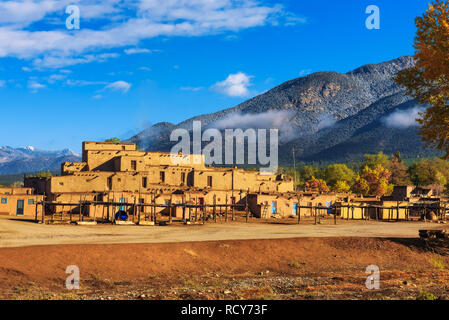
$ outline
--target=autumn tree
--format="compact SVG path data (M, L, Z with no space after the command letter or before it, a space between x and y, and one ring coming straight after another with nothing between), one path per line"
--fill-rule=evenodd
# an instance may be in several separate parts
M376 165L373 169L365 164L360 173L356 178L356 180L352 188L354 192L360 194L365 195L382 196L391 193L393 186L390 181L391 174L389 170L385 168L380 165Z
M414 57L416 65L399 73L395 79L397 83L404 86L407 90L407 94L416 99L419 103L429 105L429 107L418 121L421 124L420 133L427 146L434 147L445 152L445 158L449 158L449 108L448 104L449 92L449 3L441 0L435 0L429 7L422 17L416 17L415 22L417 27L417 31L414 43L415 53Z
M391 158L387 166L391 173L391 177L390 182L394 185L400 186L401 185L408 185L412 184L410 180L407 166L403 163L401 156L399 152L396 152Z
M314 177L311 177L305 184L306 191L307 190L322 192L329 192L330 190L326 183L323 179L319 179Z

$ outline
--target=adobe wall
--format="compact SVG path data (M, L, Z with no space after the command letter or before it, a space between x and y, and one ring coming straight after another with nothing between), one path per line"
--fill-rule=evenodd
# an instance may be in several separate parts
M34 218L36 213L36 203L43 200L43 196L38 195L26 194L2 194L0 197L0 215L4 215L17 216L21 217L22 216L30 218ZM18 200L23 200L23 215L17 215ZM42 209L41 211L41 206L37 206L37 210L38 216L41 215Z

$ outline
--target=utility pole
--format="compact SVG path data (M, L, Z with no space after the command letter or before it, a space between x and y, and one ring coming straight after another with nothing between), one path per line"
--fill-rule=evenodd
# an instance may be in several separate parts
M295 154L295 150L293 146L292 151L293 157L294 173L294 190L296 191L297 182L296 173L296 167Z

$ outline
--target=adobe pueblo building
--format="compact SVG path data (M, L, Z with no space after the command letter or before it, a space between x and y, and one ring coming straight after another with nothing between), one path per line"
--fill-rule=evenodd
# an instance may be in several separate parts
M194 216L198 220L198 211L209 211L208 206L214 205L213 211L219 211L223 215L229 211L245 211L252 216L260 217L267 212L271 215L288 216L297 214L296 208L299 194L294 191L293 178L282 174L263 175L256 171L248 171L238 168L220 168L205 166L204 156L139 151L134 143L99 142L83 142L82 153L82 162L76 163L66 162L61 165L61 175L47 178L27 177L24 182L25 186L34 189L36 194L43 195L49 204L44 210L46 214L59 217L65 213L78 213L81 217L110 218L118 211L124 211L134 219L137 214L141 218L153 220L156 214L164 214L170 217L184 218ZM257 203L255 195L263 196L264 203ZM196 208L188 208L187 214L185 205L192 205ZM194 162L194 157L199 157L199 161Z
M29 215L45 222L78 222L101 221L148 224L176 219L187 223L204 222L212 217L216 221L217 217L226 221L240 217L272 218L295 217L300 221L301 217L312 216L316 219L330 214L335 218L350 219L407 220L433 213L437 218L446 220L448 209L447 201L431 195L428 190L409 186L397 186L391 196L380 198L365 198L350 194L321 194L317 192L295 192L293 178L283 174L263 175L256 171L249 171L238 168L218 168L205 165L204 157L200 155L189 155L139 151L134 143L97 142L83 142L82 162L76 163L66 162L61 165L61 175L47 178L25 177L24 188L13 188L2 193L0 211L12 215Z

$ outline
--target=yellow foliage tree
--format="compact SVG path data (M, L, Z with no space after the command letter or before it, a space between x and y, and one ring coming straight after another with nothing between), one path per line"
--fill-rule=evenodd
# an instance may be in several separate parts
M448 104L449 96L449 5L448 1L436 0L428 6L429 7L422 17L416 17L415 22L417 29L414 46L416 50L414 58L416 62L415 66L399 73L395 79L397 83L402 85L407 89L407 93L418 101L423 104L428 104L430 107L422 114L422 118L417 121L421 124L420 134L428 146L434 147L445 152L445 157L449 159L449 108Z

